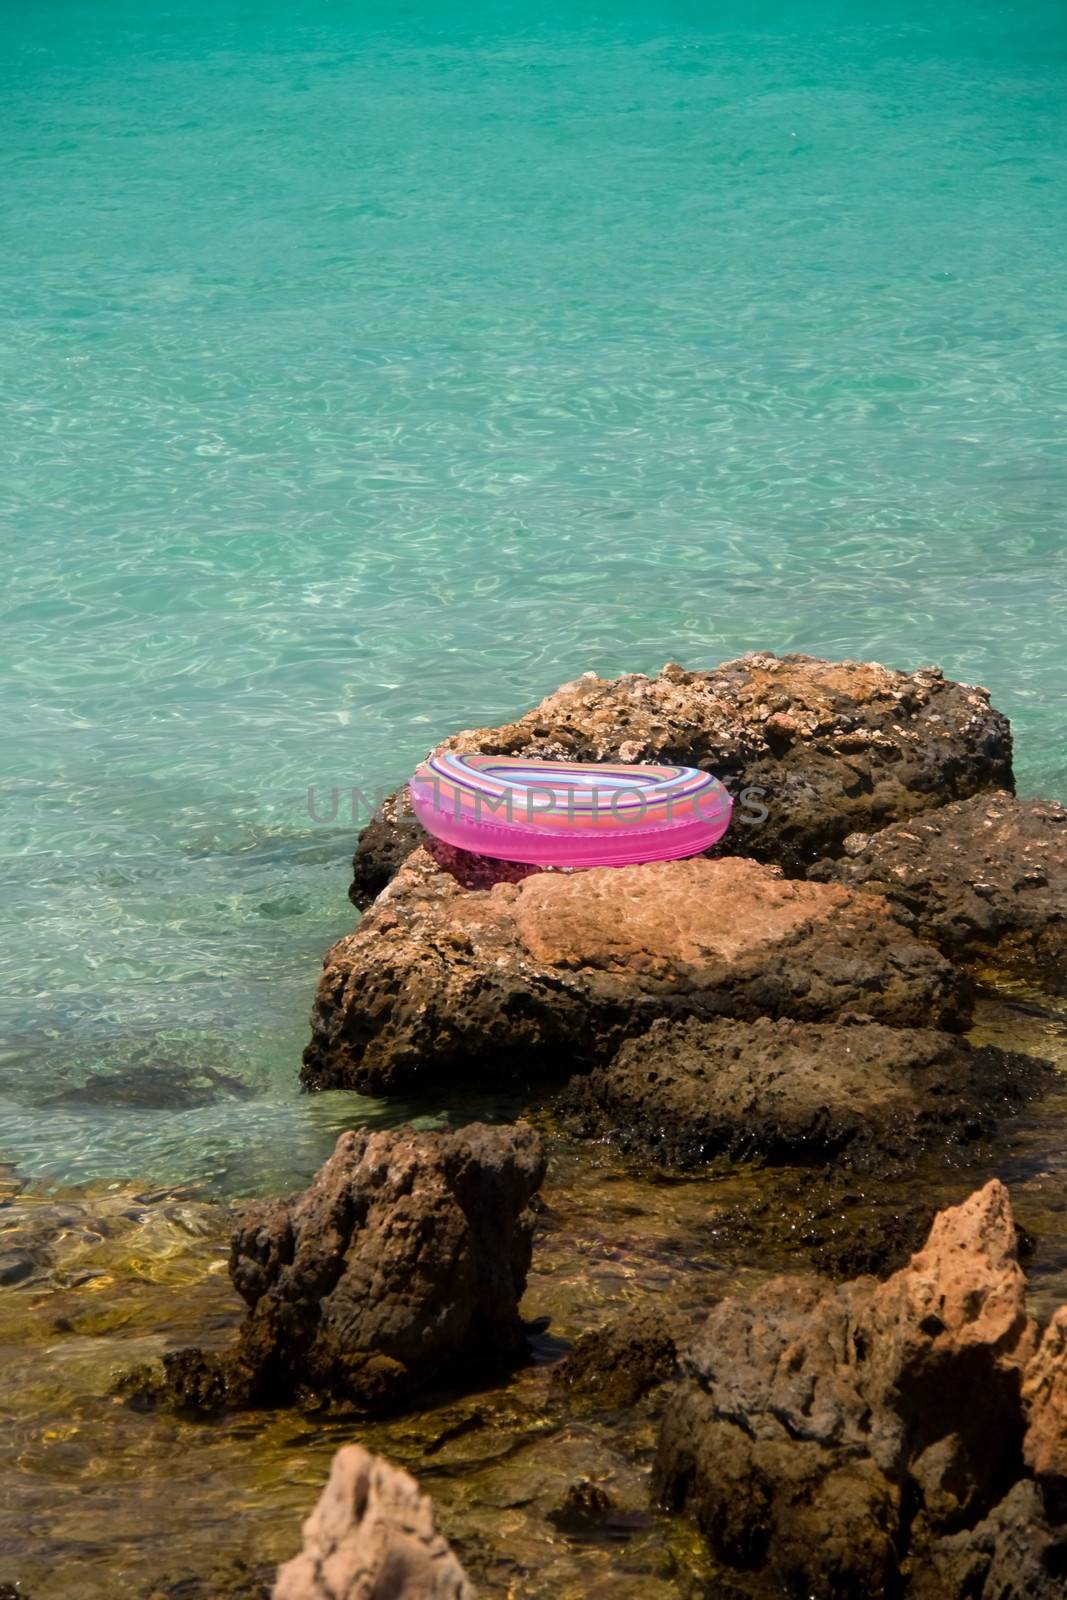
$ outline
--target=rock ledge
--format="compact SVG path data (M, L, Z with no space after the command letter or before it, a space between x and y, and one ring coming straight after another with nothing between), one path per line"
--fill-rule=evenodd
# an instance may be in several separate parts
M569 874L541 872L481 890L467 890L424 849L414 853L357 928L328 952L312 1018L313 1038L304 1055L303 1082L313 1089L348 1087L370 1094L391 1094L464 1081L484 1084L564 1075L607 1061L626 1037L645 1030L657 1016L789 1017L812 1022L858 1014L898 1026L962 1026L968 1013L967 984L932 946L919 941L892 917L884 900L829 885L798 883L750 860L693 858Z

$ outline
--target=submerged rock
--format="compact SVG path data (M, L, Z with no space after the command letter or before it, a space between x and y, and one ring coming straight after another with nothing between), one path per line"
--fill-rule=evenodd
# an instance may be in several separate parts
M233 1282L251 1309L233 1350L219 1354L187 1349L164 1358L169 1396L187 1408L210 1411L238 1405L285 1403L300 1394L334 1397L371 1409L395 1406L422 1385L456 1378L469 1371L503 1370L524 1358L525 1341L517 1310L530 1264L533 1217L528 1205L544 1176L544 1155L539 1137L529 1126L492 1127L475 1124L453 1133L347 1132L303 1195L249 1207L233 1236L229 1265Z
M555 1393L566 1396L572 1407L581 1410L630 1408L676 1375L679 1344L687 1327L679 1317L655 1309L643 1307L581 1337L552 1373Z
M563 1532L574 1535L592 1532L610 1523L617 1513L613 1497L601 1486L588 1479L581 1479L568 1487L558 1506L548 1511L546 1519Z
M847 1162L779 1167L772 1184L754 1183L746 1199L723 1208L710 1219L706 1233L723 1258L746 1264L757 1262L771 1272L808 1268L839 1281L867 1274L883 1275L902 1267L926 1240L937 1208L926 1199L915 1200L909 1183L910 1173L886 1152L885 1168L860 1175Z
M995 1179L961 1205L938 1214L924 1249L888 1280L859 1279L836 1288L815 1277L776 1278L748 1297L723 1299L681 1358L684 1377L663 1418L655 1475L657 1492L670 1506L690 1508L720 1560L762 1572L788 1590L818 1596L900 1593L926 1597L1062 1594L1063 1533L1043 1523L1051 1508L1024 1472L1024 1375L1031 1375L1030 1394L1052 1392L1041 1364L1038 1329L1027 1313L1008 1192ZM1032 1580L999 1586L1014 1560L1028 1567ZM1046 1363L1062 1373L1064 1342L1053 1334Z
M436 1527L432 1504L407 1473L354 1444L340 1448L333 1460L329 1480L302 1531L303 1551L279 1569L272 1600L424 1600L473 1600L474 1591L453 1551Z
M1045 981L1062 990L1067 981L1067 808L1052 801L1020 801L1004 792L955 802L924 816L851 841L844 859L817 864L810 875L819 881L835 881L884 895L921 935L934 941L954 960L991 959L1002 966L1036 969Z
M149 1060L126 1069L89 1076L80 1084L66 1088L40 1101L41 1106L78 1108L115 1107L143 1111L173 1111L197 1108L225 1100L250 1100L259 1092L243 1079L209 1066Z
M797 883L751 861L696 858L566 874L539 873L485 890L466 890L425 851L417 851L356 929L328 952L312 1018L313 1038L304 1055L303 1082L313 1089L347 1087L376 1095L462 1081L487 1083L581 1070L608 1060L626 1036L645 1030L657 1016L787 1016L810 1021L860 1014L900 1026L959 1025L966 1019L967 987L941 955L895 922L884 900L833 886Z
M37 1274L41 1269L41 1260L27 1250L0 1251L0 1287L10 1287L21 1283Z
M818 856L835 854L847 834L878 828L955 799L1013 784L1008 720L990 707L987 691L952 683L935 667L904 675L874 663L828 662L801 655L776 656L766 651L702 673L669 664L656 676L630 675L603 680L590 673L564 686L512 724L456 733L439 748L580 761L669 762L703 767L728 782L739 801L734 824L719 849L799 871ZM425 837L397 793L361 834L354 861L353 901L364 906L385 886L409 851Z
M870 1022L810 1023L762 1018L751 1021L687 1019L680 1022L657 1021L643 1036L625 1042L610 1064L573 1079L555 1104L563 1124L582 1135L607 1138L629 1153L673 1167L688 1168L721 1156L734 1160L825 1161L846 1153L851 1164L899 1166L930 1144L966 1143L991 1135L999 1119L1052 1081L1049 1064L989 1047L975 1049L962 1040L935 1030L893 1028Z
M274 1563L250 1565L238 1558L217 1563L209 1563L206 1570L177 1575L167 1574L152 1582L149 1588L137 1590L137 1600L271 1600L275 1569ZM0 1600L4 1597L0 1589Z

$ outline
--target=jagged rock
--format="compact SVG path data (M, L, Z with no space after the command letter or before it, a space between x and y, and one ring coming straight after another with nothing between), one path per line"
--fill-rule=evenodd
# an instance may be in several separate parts
M555 1104L563 1124L585 1136L607 1138L629 1153L670 1166L688 1168L719 1156L776 1161L825 1161L846 1152L851 1163L898 1165L930 1144L966 1143L993 1133L1000 1113L1009 1112L1053 1079L1049 1064L991 1048L976 1049L941 1031L891 1028L875 1023L799 1023L788 1019L744 1021L688 1019L679 1022L657 1021L647 1033L625 1042L609 1065L573 1079Z
M251 1309L233 1351L217 1354L187 1349L164 1358L170 1394L183 1406L208 1411L245 1404L283 1403L304 1392L353 1401L367 1408L396 1405L425 1383L509 1366L524 1357L525 1343L517 1309L530 1263L533 1217L528 1205L544 1176L544 1154L539 1136L529 1126L491 1127L475 1124L452 1133L347 1132L305 1193L289 1200L263 1202L248 1209L233 1236L230 1260L232 1281Z
M1017 1259L1017 1238L1007 1189L993 1179L963 1203L937 1214L925 1247L913 1257L909 1265L872 1290L863 1320L862 1392L871 1409L867 1447L885 1469L897 1475L907 1466L912 1469L931 1445L952 1439L957 1463L972 1489L958 1496L965 1511L989 1495L1020 1432L1021 1373L1035 1346L1038 1330L1026 1310L1024 1276Z
M311 1088L347 1087L382 1095L465 1080L485 1082L585 1069L608 1059L626 1036L645 1030L657 1016L788 1016L811 1021L858 1013L901 1026L958 1025L966 1016L966 987L943 957L905 931L877 897L855 896L838 886L797 883L751 861L692 859L568 873L538 873L485 890L466 890L425 851L415 852L355 931L328 951L312 1018L313 1036L304 1056L303 1081Z
M951 800L1013 784L1008 720L990 707L987 691L951 683L936 667L905 675L871 663L832 663L800 655L759 653L698 673L670 663L656 676L630 675L606 680L589 673L559 689L514 723L454 734L440 748L580 761L672 762L705 767L729 783L740 804L721 849L799 871L818 856L834 854L847 834L878 828ZM387 883L408 851L425 838L397 794L361 834L355 857L352 899L365 906ZM762 790L743 802L744 790Z
M1004 792L965 799L875 833L848 839L843 859L816 864L809 876L819 881L834 881L885 895L908 923L955 960L990 961L1005 967L1037 970L1046 983L1062 990L1067 981L1067 808L1052 801L1021 801Z
M367 907L390 881L413 849L426 842L428 836L413 814L406 785L385 798L359 833L352 863L353 875L348 898L360 909Z
M919 1528L914 1553L909 1563L908 1600L1041 1600L1061 1600L1067 1590L1067 1528L1050 1526L1039 1487L1030 1480L1020 1480L978 1525L923 1545Z
M1026 1463L1038 1477L1059 1480L1067 1488L1067 1306L1062 1306L1053 1316L1024 1375L1023 1398L1028 1424L1024 1445Z
M663 1416L655 1476L657 1491L668 1505L689 1507L721 1560L765 1570L768 1577L812 1596L874 1595L902 1586L912 1512L929 1539L947 1536L989 1517L1022 1472L1022 1377L1038 1336L1025 1307L1025 1282L1015 1254L1015 1232L1007 1190L995 1179L961 1205L938 1214L924 1249L888 1280L861 1279L835 1287L816 1277L777 1278L749 1296L721 1300L682 1357L683 1380Z
M581 1409L621 1410L635 1405L645 1396L674 1376L677 1366L677 1346L685 1327L678 1318L654 1308L641 1308L580 1337L553 1372L553 1389Z
M341 1448L334 1457L329 1479L312 1513L303 1525L303 1551L279 1569L272 1600L474 1600L474 1591L452 1549L436 1527L431 1501L407 1473L354 1444Z

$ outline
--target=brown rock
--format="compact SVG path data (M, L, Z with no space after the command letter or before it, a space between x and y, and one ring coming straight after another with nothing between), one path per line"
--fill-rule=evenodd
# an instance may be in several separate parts
M631 1407L676 1374L678 1343L685 1329L679 1319L650 1306L630 1312L604 1326L580 1337L553 1373L553 1390L583 1409L619 1410Z
M885 895L910 925L956 960L991 960L997 965L1035 970L1056 989L1067 983L1067 808L1050 801L1020 801L1004 792L967 799L848 842L845 858L816 865L810 876L820 881L834 881Z
M356 1445L343 1446L334 1457L329 1479L312 1513L303 1525L303 1551L279 1568L272 1600L473 1600L474 1591L453 1551L436 1527L431 1503L408 1474Z
M1024 1454L1028 1466L1038 1477L1060 1479L1067 1485L1067 1306L1062 1306L1053 1316L1026 1370L1023 1387L1023 1399L1028 1422L1024 1445Z
M1017 1257L1017 1243L1008 1190L993 1179L961 1204L937 1214L924 1249L904 1268L874 1290L863 1324L866 1349L863 1391L872 1411L869 1450L888 1470L899 1472L905 1462L915 1462L930 1445L954 1435L959 1440L956 1462L965 1461L978 1498L988 1494L1011 1441L1018 1438L1022 1373L1036 1342L1036 1325L1026 1312L1025 1279Z
M740 1264L756 1260L779 1272L809 1267L839 1282L869 1273L882 1277L905 1265L926 1240L937 1208L913 1197L904 1160L895 1163L887 1150L875 1169L876 1181L868 1182L866 1169L859 1178L846 1159L819 1165L809 1163L780 1167L773 1182L748 1185L743 1199L715 1211L708 1224L707 1237L726 1258Z
M873 1595L903 1585L911 1527L932 1540L989 1516L1021 1470L1021 1378L1034 1344L1007 1191L995 1179L962 1205L938 1214L925 1248L888 1280L859 1279L836 1288L815 1277L779 1278L748 1297L721 1300L681 1359L685 1376L663 1417L656 1471L657 1492L668 1505L689 1506L721 1560L765 1569L768 1577L810 1595Z
M734 823L720 850L778 864L795 874L819 856L835 854L846 834L869 831L957 798L1012 784L1010 731L1006 719L989 706L987 691L950 683L936 667L905 675L872 663L831 663L800 655L760 653L699 673L669 663L657 677L631 675L603 680L590 673L564 686L514 723L453 734L441 748L581 761L673 762L704 767L729 783L738 800ZM424 837L396 795L361 835L354 862L353 900L364 906L385 886L407 852Z
M965 1143L992 1134L999 1118L1051 1081L1049 1064L990 1048L976 1049L940 1030L891 1028L877 1023L809 1023L761 1018L751 1022L688 1019L656 1022L647 1033L625 1042L609 1064L572 1079L555 1105L564 1125L585 1136L606 1138L631 1154L674 1167L691 1167L716 1157L778 1161L823 1161L846 1154L850 1164L899 1166L930 1144Z
M809 1440L746 1434L745 1427L724 1418L712 1397L684 1386L666 1410L654 1478L658 1496L669 1509L686 1509L703 1532L717 1560L728 1566L760 1573L776 1591L826 1597L866 1597L888 1593L897 1571L896 1541L900 1518L900 1494L869 1458L832 1453Z
M377 1095L461 1080L491 1082L532 1073L567 1072L605 1061L627 1035L643 1030L658 1016L788 1016L808 1021L859 1014L903 1026L956 1025L966 1016L966 995L948 962L893 921L884 901L829 886L792 882L750 861L693 859L568 873L539 873L485 890L466 890L425 851L417 851L356 929L328 952L312 1018L313 1037L304 1057L303 1081L312 1088L351 1087Z
M602 1528L611 1521L616 1512L615 1502L611 1494L600 1485L588 1479L581 1479L569 1486L558 1505L547 1512L547 1520L562 1531L571 1534L583 1534Z
M530 1262L533 1221L529 1203L544 1177L542 1141L529 1126L489 1127L476 1124L452 1133L347 1132L305 1193L286 1201L266 1201L248 1208L232 1238L230 1275L250 1309L234 1350L218 1356L187 1350L165 1358L170 1390L179 1403L195 1409L286 1402L301 1392L336 1397L373 1409L405 1401L419 1386L514 1365L526 1351L518 1310Z
M1016 1483L983 1521L926 1544L921 1526L915 1529L915 1547L909 1564L908 1600L1061 1600L1067 1589L1067 1529L1049 1523L1039 1487L1025 1478Z

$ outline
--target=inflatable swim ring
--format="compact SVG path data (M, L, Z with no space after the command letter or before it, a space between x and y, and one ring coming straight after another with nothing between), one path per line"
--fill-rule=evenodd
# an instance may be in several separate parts
M711 775L695 768L668 765L580 764L495 755L434 753L416 771L408 787L415 814L429 832L452 846L500 859L554 866L619 865L686 856L703 851L718 840L729 826L732 801L724 786Z

